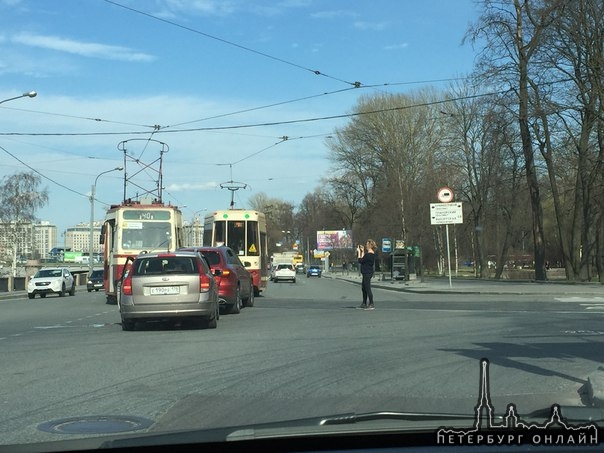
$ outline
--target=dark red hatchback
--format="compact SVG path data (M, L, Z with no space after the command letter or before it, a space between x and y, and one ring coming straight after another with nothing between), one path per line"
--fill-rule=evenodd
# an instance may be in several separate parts
M218 286L219 302L225 313L230 313L235 314L239 313L242 307L251 307L254 303L254 290L252 277L238 257L231 248L225 246L219 247L203 247L188 247L178 249L184 251L195 251L201 253L209 264Z

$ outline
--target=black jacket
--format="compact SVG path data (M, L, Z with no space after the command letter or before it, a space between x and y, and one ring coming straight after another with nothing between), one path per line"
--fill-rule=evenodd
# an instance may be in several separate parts
M360 270L361 274L366 275L368 274L371 275L374 273L374 266L376 257L375 253L365 253L363 257L358 259L361 266Z

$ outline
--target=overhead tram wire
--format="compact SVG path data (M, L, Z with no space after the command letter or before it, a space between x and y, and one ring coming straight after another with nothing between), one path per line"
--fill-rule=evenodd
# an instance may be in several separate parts
M106 123L120 125L140 127L153 129L154 130L159 127L156 125L147 125L134 123L124 122L102 119L103 118L86 117L50 112L40 111L28 109L15 108L11 107L0 107L0 108L29 113L41 114L44 115L78 119L100 123Z
M358 88L371 89L375 88L399 86L405 85L422 84L460 80L466 79L466 77L459 77L455 78L451 78L427 80L422 81L400 82L389 83L389 82L367 85L363 85L359 87L351 87L322 93L289 100L241 110L223 114L216 115L195 120L188 121L165 126L161 126L161 130L168 128L181 126L225 117L232 116L243 113L247 113L260 110L283 105L341 93L357 89Z
M61 183L60 183L45 175L20 159L16 156L0 145L0 149L17 161L44 179L49 181L54 184L67 190L73 193L83 197L89 198L89 195L79 192Z
M350 118L361 116L387 112L407 110L413 108L444 104L461 100L478 98L504 94L510 91L509 89L472 95L426 102L421 103L360 112L355 112L344 114L298 119L268 122L225 126L219 126L179 129L165 129L157 126L156 134L163 133L180 133L231 130L273 126L304 123ZM44 133L36 133L0 132L0 136L102 136L123 135L127 134L132 135L136 135L149 134L149 131L122 131L120 132L110 132L68 133L64 132Z
M336 81L350 85L357 88L362 86L361 82L356 81L354 82L347 81L324 73L318 70L309 68L304 66L251 48L201 31L155 15L124 5L112 0L104 0L105 2L130 11L168 24L182 29L223 43L261 56L312 73L318 76L322 76Z
M345 92L356 89L357 87L349 87L342 89L308 96L261 106L213 116L165 126L141 124L92 117L80 116L50 112L2 106L0 108L18 111L45 115L78 119L100 123L106 123L119 125L134 126L152 129L151 139L156 132L161 131L166 132L167 129L209 120L216 119L278 106ZM419 81L384 83L365 85L359 87L367 89L407 85L431 83L464 79L464 77L459 78L439 79ZM149 131L135 132L101 133L96 134L92 133L85 133L82 135L109 135L132 134L145 134ZM20 134L0 133L0 135L34 135L32 134ZM65 133L59 135L74 135Z

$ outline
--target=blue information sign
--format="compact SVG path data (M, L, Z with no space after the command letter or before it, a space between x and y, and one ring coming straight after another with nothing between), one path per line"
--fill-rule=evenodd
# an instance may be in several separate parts
M390 253L392 250L392 242L390 238L383 238L382 241L382 253Z

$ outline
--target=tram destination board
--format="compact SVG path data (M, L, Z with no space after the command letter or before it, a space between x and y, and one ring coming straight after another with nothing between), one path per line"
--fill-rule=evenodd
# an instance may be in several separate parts
M431 224L434 225L459 224L463 223L463 216L462 203L430 203L430 210Z

